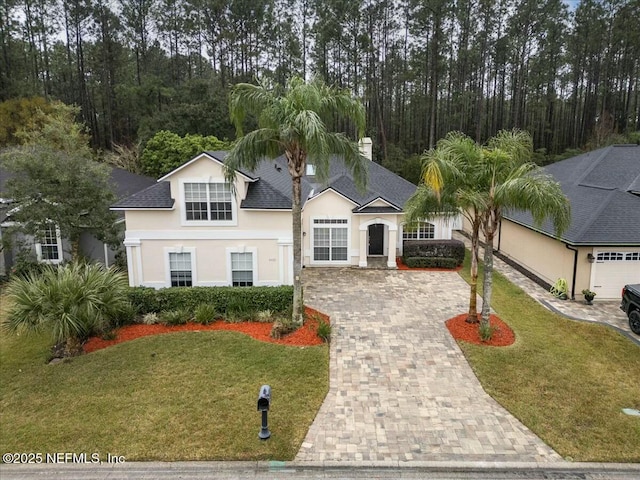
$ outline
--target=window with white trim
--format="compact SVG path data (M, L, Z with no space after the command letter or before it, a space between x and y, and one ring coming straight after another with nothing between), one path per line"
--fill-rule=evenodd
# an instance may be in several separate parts
M187 221L229 221L233 220L233 197L230 186L226 183L184 183L185 211L185 217Z
M233 252L230 254L231 258L231 274L232 286L253 286L254 281L253 280L254 276L253 267L253 252Z
M631 252L626 254L626 260L629 261L640 261L640 252Z
M169 261L170 281L172 287L189 287L193 286L193 277L191 256L191 252L169 252Z
M435 228L434 224L427 222L420 222L418 226L413 229L409 229L405 226L403 229L403 240L410 240L435 239Z
M625 257L623 253L619 252L601 252L597 254L597 261L624 261Z
M49 223L40 233L39 241L36 245L37 256L39 261L51 263L56 263L62 261L61 241L59 232L54 223Z
M340 262L348 260L348 219L313 219L313 261L330 261Z

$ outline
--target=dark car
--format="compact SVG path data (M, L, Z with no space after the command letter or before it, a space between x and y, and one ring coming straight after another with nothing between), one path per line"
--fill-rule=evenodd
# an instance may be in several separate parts
M632 285L625 285L622 291L622 300L620 308L626 313L629 319L629 324L630 328L635 334L640 335L640 284L636 284Z

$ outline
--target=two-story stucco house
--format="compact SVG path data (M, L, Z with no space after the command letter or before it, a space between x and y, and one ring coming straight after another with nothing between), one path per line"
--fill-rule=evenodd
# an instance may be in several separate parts
M255 171L237 170L234 190L225 182L223 172L224 152L204 152L158 180L155 184L115 204L112 209L124 211L126 224L125 242L130 285L160 288L175 286L237 286L293 284L293 258L291 180L284 157L263 161ZM327 183L321 185L314 176L313 167L309 167L303 181L303 263L305 267L347 266L366 267L374 263L391 268L396 268L396 256L402 252L403 239L449 239L454 225L442 219L422 224L417 230L407 231L403 225L403 206L417 187L374 162L369 163L367 192L358 191L350 174L339 159L333 158ZM370 157L370 139L363 151Z

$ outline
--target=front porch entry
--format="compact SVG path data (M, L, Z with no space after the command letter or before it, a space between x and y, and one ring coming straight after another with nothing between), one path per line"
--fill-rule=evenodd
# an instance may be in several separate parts
M377 218L362 222L359 227L360 234L359 249L360 254L359 263L359 267L380 268L397 268L396 261L396 256L397 224L382 218Z

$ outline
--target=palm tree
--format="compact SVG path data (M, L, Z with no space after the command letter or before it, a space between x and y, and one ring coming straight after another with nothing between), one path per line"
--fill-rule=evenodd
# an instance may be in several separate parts
M482 221L482 228L485 240L482 317L481 323L486 325L489 321L492 290L493 255L493 241L504 212L507 208L531 212L535 225L540 226L548 217L552 222L558 237L569 227L571 221L570 204L558 183L534 163L529 162L532 152L532 139L528 133L519 130L500 132L488 142L488 147L484 148L481 162L482 182L485 198L485 209Z
M477 283L480 230L484 235L486 245L493 245L494 237L505 209L513 208L530 211L536 224L541 224L548 216L552 219L558 236L566 229L570 222L569 204L559 185L536 165L528 161L532 152L532 141L528 133L516 130L500 132L484 146L479 145L466 135L458 132L451 132L439 142L436 149L426 152L423 156L422 184L406 205L407 221L411 223L441 215L450 216L462 212L471 225L471 279L469 308L467 323L477 323ZM482 323L489 321L492 288L493 248L485 248L483 286Z
M481 172L480 167L482 156L482 149L470 138L460 132L451 132L438 142L436 149L429 150L422 155L422 183L405 206L407 225L423 220L430 220L437 216L453 217L462 214L468 221L471 227L471 263L470 274L471 278L469 304L467 323L478 323L477 300L477 284L480 229L486 207L478 179Z
M329 87L318 79L308 83L298 77L293 77L284 89L265 85L238 84L233 87L230 98L230 116L240 138L225 159L225 176L228 182L233 185L236 169L243 167L253 171L263 159L285 155L292 181L292 225L294 257L294 274L293 323L300 325L303 319L303 296L301 278L302 256L301 201L301 179L305 173L308 161L315 165L315 174L322 182L327 180L331 155L340 156L353 174L360 189L366 184L367 159L361 155L358 145L343 133L330 132L327 128L327 121L338 122L342 121L353 122L359 137L364 133L365 115L364 106L348 92ZM244 136L242 128L247 114L252 114L257 118L258 128Z

